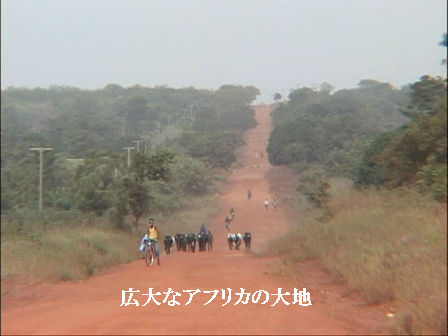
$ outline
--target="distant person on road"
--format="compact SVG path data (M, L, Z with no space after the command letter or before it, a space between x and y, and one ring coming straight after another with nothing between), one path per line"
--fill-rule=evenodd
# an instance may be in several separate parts
M233 207L231 207L230 210L231 219L233 219L235 215L235 212Z
M265 199L264 204L266 210L268 210L269 203L268 199Z
M206 224L202 224L199 231L200 234L205 234L207 233L207 229L205 225Z
M225 221L225 223L227 231L230 231L231 220L233 220L229 217L231 216L226 216Z
M250 200L252 195L252 191L250 189L247 191L247 195L249 201Z

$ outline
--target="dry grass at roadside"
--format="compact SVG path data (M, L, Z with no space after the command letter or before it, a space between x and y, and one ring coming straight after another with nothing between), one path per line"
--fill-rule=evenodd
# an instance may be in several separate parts
M323 223L314 220L312 212L304 210L303 204L296 200L294 210L291 206L289 216L292 220L294 226L287 234L269 244L265 254L281 256L277 270L281 270L279 276L285 278L287 273L292 280L300 275L300 262L309 259L318 259L333 276L335 280L346 283L350 289L358 291L368 303L389 302L400 308L394 325L389 326L389 331L394 334L446 333L447 273L447 213L446 206L420 196L409 190L397 190L392 192L362 191L349 190L349 185L339 180L334 180L332 184L339 186L333 189L333 199L330 205L333 217L329 222Z
M128 235L115 232L109 232L95 228L55 228L41 232L30 233L23 237L18 236L14 237L2 238L1 252L2 256L1 271L2 279L8 280L16 276L24 277L31 282L67 280L77 281L98 273L112 266L132 261L139 255L136 251L136 242Z
M146 218L142 219L138 232L134 235L121 231L114 230L113 225L106 216L89 220L75 213L71 216L66 213L64 218L68 221L57 220L58 215L53 214L42 214L40 218L34 217L30 214L18 219L15 215L10 222L5 215L2 219L1 255L1 272L2 280L11 280L17 277L29 282L56 281L63 280L78 281L99 273L113 266L130 262L139 258L139 244L147 223ZM192 197L180 213L170 216L165 216L157 214L152 215L160 229L162 236L179 232L189 233L197 231L201 223L205 223L219 211L218 201L214 196Z

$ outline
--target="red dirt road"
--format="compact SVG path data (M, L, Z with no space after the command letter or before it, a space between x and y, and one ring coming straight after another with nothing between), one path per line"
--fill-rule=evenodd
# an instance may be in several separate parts
M270 237L285 231L288 227L283 211L265 210L263 204L264 198L273 199L269 192L269 185L264 175L270 168L265 150L265 141L269 136L271 125L270 118L271 106L255 107L258 126L249 132L241 168L229 176L230 184L226 192L220 196L221 212L209 225L215 239L213 252L162 254L162 266L148 268L142 260L114 268L106 273L77 284L63 283L33 287L32 294L25 291L20 295L7 295L2 299L1 334L204 334L357 334L364 331L349 329L342 321L329 318L327 303L317 300L319 296L316 290L310 290L312 306L294 305L292 296L285 296L285 301L292 303L288 306L280 300L274 307L279 287L284 292L294 292L293 286L276 280L269 274L269 260L254 257L243 248L239 251L229 250L226 239L227 235L223 220L232 205L236 213L230 232L251 231L253 238L253 251L259 250ZM167 292L168 288L180 293L176 298L180 305L169 306L168 301L173 299L172 293L166 303L157 304L152 301L145 305L150 287L156 292ZM257 304L252 302L252 296L247 304L237 303L241 287L249 294L263 289L270 294L269 302L263 305L264 295ZM139 306L132 305L122 306L122 290L140 290L132 297L139 302ZM186 305L190 295L182 290L201 290L194 296L190 304ZM216 298L208 305L204 305L214 294L202 292L218 290ZM253 192L252 200L248 201L246 191L250 188ZM231 301L226 305L228 293L228 287L232 290ZM263 151L265 157L255 157L255 151ZM165 297L164 293L154 298L161 303ZM222 297L222 288L227 292L224 300ZM11 300L21 300L14 304Z

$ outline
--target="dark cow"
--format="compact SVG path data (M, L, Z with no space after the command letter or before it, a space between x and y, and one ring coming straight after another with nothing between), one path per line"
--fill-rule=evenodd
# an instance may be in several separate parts
M199 251L206 251L206 247L209 237L207 234L201 233L199 234L198 234L197 238L199 249Z
M186 235L182 235L180 238L179 247L180 245L180 250L181 250L185 252L187 251L188 242L187 237Z
M251 245L251 233L249 232L245 232L243 236L243 238L245 245L246 249L249 249L250 251Z
M209 236L207 244L207 248L210 252L212 250L213 244L213 234L212 236L211 231L208 231L208 236Z
M235 233L234 240L235 249L238 250L239 250L239 248L243 239L243 237L241 233L237 233L236 235Z
M196 234L192 233L193 234L188 234L186 238L187 238L187 243L189 253L190 252L195 252L196 242L196 238L197 240Z
M170 254L171 250L172 246L173 247L175 239L173 236L167 235L169 236L165 236L164 241L165 250L166 254Z
M181 242L182 237L186 236L183 234L178 233L175 236L175 238L176 248L178 252L181 248L180 242Z
M231 251L233 246L234 245L235 239L235 235L231 233L229 233L227 237L229 248Z
M176 233L175 238L176 243L177 251L186 251L187 249L187 239L185 234L177 234Z

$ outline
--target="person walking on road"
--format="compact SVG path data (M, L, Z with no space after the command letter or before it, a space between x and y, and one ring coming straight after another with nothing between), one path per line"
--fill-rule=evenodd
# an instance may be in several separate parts
M226 216L225 221L226 230L229 232L230 232L230 228L232 219L231 218L230 216Z
M252 191L250 189L247 191L247 195L249 201L250 200L252 195Z
M269 202L267 198L266 198L264 202L265 209L268 210Z
M206 224L202 224L199 230L199 234L205 234L207 233L207 229L205 225Z

